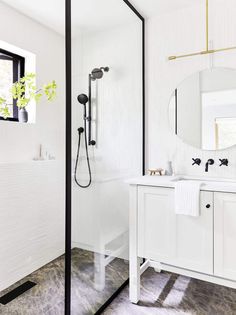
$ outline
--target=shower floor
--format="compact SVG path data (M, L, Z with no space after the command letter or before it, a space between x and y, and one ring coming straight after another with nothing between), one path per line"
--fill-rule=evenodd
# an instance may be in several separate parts
M106 268L105 285L104 289L99 290L94 287L94 275L95 271L94 264L94 253L76 248L72 250L72 315L93 315L120 286L128 278L128 265L122 259L114 259ZM0 314L5 315L64 315L64 256L61 256L15 284L9 288L1 292L0 297L26 281L31 281L37 283L37 285L6 305L0 305Z

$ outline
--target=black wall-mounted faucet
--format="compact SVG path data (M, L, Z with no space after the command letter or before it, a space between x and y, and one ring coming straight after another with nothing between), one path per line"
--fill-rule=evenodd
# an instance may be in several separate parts
M213 159L208 159L208 161L206 163L205 168L205 172L208 172L209 165L213 165L215 163Z
M220 163L220 165L219 166L225 165L223 166L228 166L229 161L227 160L229 159L219 159Z
M196 165L195 164L199 166L201 163L201 159L197 158L192 158L193 162L192 165Z

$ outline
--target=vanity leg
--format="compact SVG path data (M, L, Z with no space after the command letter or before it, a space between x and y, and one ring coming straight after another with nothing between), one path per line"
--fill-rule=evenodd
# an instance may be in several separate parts
M129 286L130 294L130 301L135 304L137 304L140 299L140 261L138 257L136 256L137 257L133 257L131 261L130 259L130 282Z
M130 294L130 301L133 303L137 304L140 299L140 260L138 256L138 216L137 197L137 193L138 187L135 185L131 185L130 188L130 206L129 213L130 225L129 231L130 235L129 239L130 245L129 249L130 253L130 276L129 274L130 279L129 290Z

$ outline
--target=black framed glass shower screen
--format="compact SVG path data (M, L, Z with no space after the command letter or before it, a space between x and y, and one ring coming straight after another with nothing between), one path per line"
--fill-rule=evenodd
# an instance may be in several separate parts
M145 68L144 60L145 21L129 1L105 0L70 0L66 0L66 58L67 62L66 77L67 81L66 90L66 224L66 314L99 314L114 298L123 287L128 284L129 270L129 228L128 224L129 200L128 187L125 181L129 177L145 174L145 156L144 152L145 142L144 124L145 120L145 82L144 78Z

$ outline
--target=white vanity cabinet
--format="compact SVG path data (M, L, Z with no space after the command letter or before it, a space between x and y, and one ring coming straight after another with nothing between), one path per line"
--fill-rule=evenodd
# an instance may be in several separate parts
M176 230L175 223L175 216L173 210L173 189L150 187L144 187L140 186L138 189L138 253L139 257L147 258L162 262L170 263L173 262L175 251L174 247Z
M159 262L205 273L213 273L213 192L201 192L201 197L200 206L201 204L200 216L196 217L180 215L175 215L174 202L174 189L170 188L150 187L140 186L138 189L138 256Z
M236 194L232 193L215 193L214 200L215 209L214 214L214 242L215 246L214 255L214 259L215 263L214 268L214 274L217 276L236 281Z
M130 182L130 300L134 303L138 303L140 296L140 275L149 267L153 267L157 270L164 270L231 287L236 289L236 183L233 184L205 182L200 193L200 215L196 217L185 215L179 215L175 213L174 186L173 179L167 177L157 178L144 177ZM146 261L141 265L142 258Z

